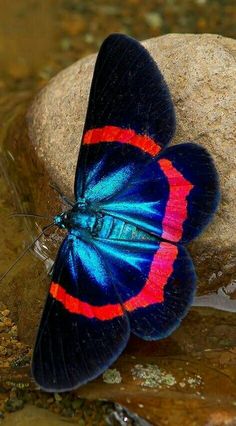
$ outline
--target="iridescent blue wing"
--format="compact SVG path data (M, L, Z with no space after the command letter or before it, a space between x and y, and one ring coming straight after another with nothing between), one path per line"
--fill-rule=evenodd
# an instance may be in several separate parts
M130 321L131 331L138 336L147 340L160 339L168 336L179 324L191 305L195 290L196 277L192 261L184 247L175 245L167 242L150 241L146 240L133 241L109 239L95 239L94 244L105 260L113 280L114 285L119 296L124 310L127 314ZM115 319L116 313L112 311Z
M81 149L78 162L75 183L75 194L77 201L84 200L93 210L119 218L157 236L172 242L187 242L196 237L206 226L216 209L219 201L219 187L217 174L211 157L204 149L195 144L188 143L161 150L168 144L174 132L175 127L174 110L168 89L155 63L142 45L129 37L121 35L112 35L104 42L99 53L95 67Z
M176 243L187 243L201 233L212 217L217 208L219 201L219 185L218 176L213 161L205 149L193 143L186 143L167 148L164 152L144 166L142 171L138 173L134 171L127 184L114 195L100 201L100 209L105 213L111 215L140 227L144 230L164 239ZM109 187L108 180L104 179ZM96 192L95 186L92 193Z
M156 158L152 158L148 153L140 152L140 148L125 146L125 156L120 144L102 142L98 151L90 149L87 159L87 183L84 195L86 201L96 211L118 218L166 240L174 242L188 242L197 236L209 222L218 206L219 198L219 186L217 173L210 155L201 147L192 143L187 143L168 148Z
M78 239L74 234L69 234L60 247L54 269L51 286L42 317L35 345L32 362L32 373L36 381L42 389L52 392L71 390L97 377L120 355L127 343L130 332L129 322L120 303L120 299L112 282L112 278L109 271L104 264L104 259L91 242Z
M96 63L92 82L87 114L84 128L82 144L78 162L75 183L75 193L76 199L84 198L86 188L93 186L101 178L117 171L121 161L124 165L127 155L132 157L133 148L138 147L139 153L135 161L135 169L141 168L146 159L145 152L155 155L170 142L175 130L175 117L173 105L167 86L157 66L145 48L137 41L127 36L119 34L113 34L106 39L100 49ZM104 153L105 157L99 155L103 142L109 142L111 149ZM97 161L92 166L90 156L96 157L98 155ZM106 162L106 169L103 168ZM88 162L90 163L88 171Z

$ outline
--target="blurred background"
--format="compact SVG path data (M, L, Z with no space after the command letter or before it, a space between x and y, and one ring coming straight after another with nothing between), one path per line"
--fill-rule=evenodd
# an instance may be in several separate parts
M180 33L215 33L234 38L236 34L236 4L234 0L88 0L0 0L0 57L1 61L0 74L0 94L5 88L23 89L30 88L36 83L42 85L54 74L76 60L84 56L97 51L103 39L111 32L122 32L135 37L140 40L173 32Z

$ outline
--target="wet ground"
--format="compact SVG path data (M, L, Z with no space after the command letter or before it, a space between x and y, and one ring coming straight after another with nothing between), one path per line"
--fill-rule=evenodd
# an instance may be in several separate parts
M154 425L236 425L236 323L235 314L207 309L194 308L177 331L170 338L158 343L146 343L133 339L122 357L103 377L74 393L62 395L47 395L38 391L30 378L29 369L33 333L40 315L41 302L45 296L48 282L44 264L34 254L29 252L1 284L0 312L0 419L5 416L5 423L24 425L37 420L39 425L61 424L61 417L73 423L81 425L116 424L146 424L111 403L90 402L85 399L110 399L122 404ZM47 214L55 212L58 207L57 200L48 187L48 178L32 155L25 136L24 111L33 95L58 71L81 57L96 51L104 37L111 32L121 31L142 39L172 32L210 32L232 37L236 35L235 27L236 15L235 0L153 1L128 0L110 1L42 0L2 0L0 15L0 139L1 145L0 168L0 227L1 243L0 274L5 271L39 231L41 222L8 217L14 211L33 211ZM27 306L21 306L22 281L30 304L35 304L35 319L27 318ZM31 286L39 286L38 300L31 300L30 293ZM29 333L23 333L22 317L29 325ZM54 239L49 246L51 256L57 244Z

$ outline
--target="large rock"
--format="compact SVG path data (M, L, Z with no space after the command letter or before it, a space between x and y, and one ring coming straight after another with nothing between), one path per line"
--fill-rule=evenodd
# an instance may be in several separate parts
M214 158L220 175L222 194L221 206L215 219L194 247L200 276L210 280L214 272L217 286L223 274L224 284L232 278L232 272L228 280L228 272L234 269L232 262L236 243L236 211L235 207L236 153L235 149L236 129L235 115L236 103L236 84L235 61L236 44L234 40L216 35L185 35L173 34L147 40L144 44L158 64L170 88L176 109L177 121L177 131L173 143L178 143L185 140L192 140L206 147ZM77 62L57 75L36 97L28 113L29 135L38 155L44 162L52 177L66 193L72 192L74 175L88 99L90 85L96 56L93 55ZM205 258L209 256L212 267L208 267L206 273Z

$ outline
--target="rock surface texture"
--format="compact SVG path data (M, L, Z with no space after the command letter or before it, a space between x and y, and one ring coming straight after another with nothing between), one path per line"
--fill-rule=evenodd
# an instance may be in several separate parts
M220 208L214 221L203 235L193 247L198 255L199 270L204 269L204 262L210 247L211 252L210 256L215 258L213 270L217 278L217 273L224 271L225 265L232 270L232 257L235 253L236 239L236 213L235 209L236 189L236 152L235 148L236 132L236 75L235 71L236 59L236 41L216 35L186 35L172 34L145 41L144 44L158 64L170 89L176 109L177 121L177 130L173 143L178 143L189 140L195 141L207 148L214 158L220 175L222 198ZM70 193L72 189L76 163L79 149L87 105L90 85L96 56L94 55L77 62L57 75L38 95L34 101L28 113L29 134L38 156L42 158L52 178L66 193Z

